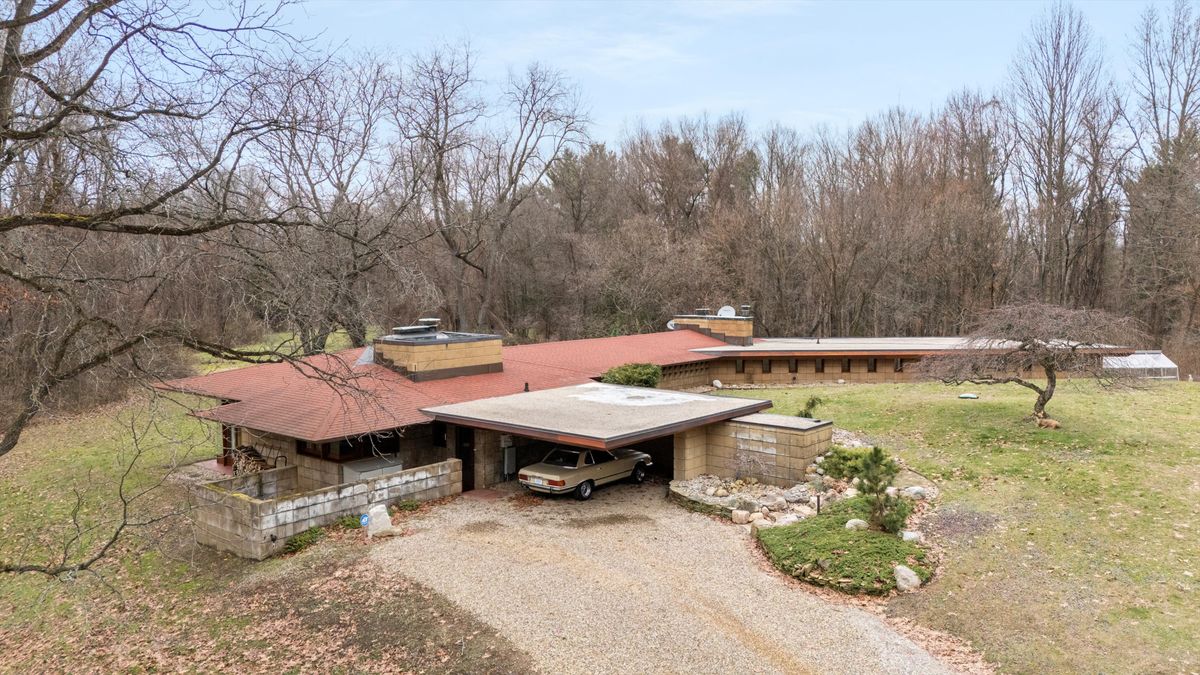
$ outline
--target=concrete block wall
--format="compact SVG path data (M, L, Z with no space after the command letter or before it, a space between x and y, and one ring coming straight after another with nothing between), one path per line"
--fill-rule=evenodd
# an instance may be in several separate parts
M726 478L753 477L764 483L789 487L804 480L806 468L816 456L827 451L832 443L832 424L825 424L804 431L783 425L794 418L772 415L756 415L760 418L781 417L779 425L755 423L733 420L709 425L706 429L706 472Z
M461 342L421 344L402 344L390 343L384 340L375 340L374 345L377 360L410 375L440 371L452 371L493 366L493 370L483 370L479 372L497 372L502 369L502 339L498 337L494 339L473 340Z
M825 359L824 372L816 373L816 360L811 358L797 358L797 373L789 372L789 358L771 358L771 372L765 372L762 358L745 358L742 374L736 371L735 359L726 359L710 362L709 371L711 378L730 385L747 384L778 385L820 383L836 383L839 379L849 383L891 383L910 382L915 380L910 367L917 359L904 359L903 370L895 372L895 358L877 358L876 373L869 373L867 358L851 358L851 373L842 373L842 359L833 358Z
M674 434L674 470L673 474L675 479L686 480L696 477L707 472L707 435L705 427L698 427Z
M663 367L663 375L659 387L665 389L679 390L711 386L712 379L710 375L709 361L702 361L693 363L667 366Z
M460 493L462 488L462 468L460 460L452 459L443 462L404 470L378 478L285 495L276 492L270 499L232 490L236 485L252 492L254 482L238 481L249 476L206 483L192 491L195 504L194 517L198 542L242 557L261 560L279 551L288 538L310 528L327 525L344 516L363 514L376 504L389 504L403 500L425 501ZM262 472L274 474L258 483L286 484L288 474L295 478L299 470L295 465Z
M752 317L745 316L721 317L714 315L676 315L673 319L677 329L691 329L723 340L731 344L740 345L749 345L753 343L754 321Z
M243 475L221 480L213 483L222 489L258 499L268 499L294 491L298 488L297 473L292 467L283 467L255 473Z

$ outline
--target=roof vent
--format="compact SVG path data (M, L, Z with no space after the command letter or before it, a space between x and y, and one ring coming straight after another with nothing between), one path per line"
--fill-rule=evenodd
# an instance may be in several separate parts
M428 334L436 330L436 325L428 325L423 324L419 325L414 325L393 327L392 332L393 335L414 336Z

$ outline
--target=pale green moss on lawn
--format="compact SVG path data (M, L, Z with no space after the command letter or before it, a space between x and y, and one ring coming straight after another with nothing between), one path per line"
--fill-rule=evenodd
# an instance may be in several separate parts
M774 399L776 413L794 414L812 394L825 399L819 414L842 428L863 432L939 484L942 490L939 506L922 527L944 551L943 568L934 582L919 593L894 598L889 611L965 638L1007 672L1171 672L1200 670L1200 471L1200 387L1189 383L1160 384L1145 390L1113 393L1089 383L1065 382L1048 408L1064 429L1042 430L1024 419L1031 403L1029 392L1017 387L947 387L941 384L824 386L725 393ZM963 391L979 392L980 400L957 399Z

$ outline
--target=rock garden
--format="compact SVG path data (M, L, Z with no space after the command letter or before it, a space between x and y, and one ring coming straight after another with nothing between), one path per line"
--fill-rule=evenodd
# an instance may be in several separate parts
M807 481L784 487L766 484L751 478L729 480L710 475L670 483L671 497L692 509L727 517L755 538L773 564L782 571L804 581L852 593L878 594L915 590L931 577L933 567L922 544L923 534L909 527L938 495L935 485L903 467L900 461L855 439L834 438L841 442L807 468Z

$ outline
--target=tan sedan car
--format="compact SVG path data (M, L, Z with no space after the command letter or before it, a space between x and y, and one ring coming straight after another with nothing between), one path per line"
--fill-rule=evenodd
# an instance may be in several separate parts
M590 450L558 447L549 452L541 462L520 469L518 476L519 482L532 491L554 494L561 494L573 491L577 499L586 500L590 498L595 487L627 478L638 484L645 480L647 467L653 465L649 454L629 448L613 450Z

